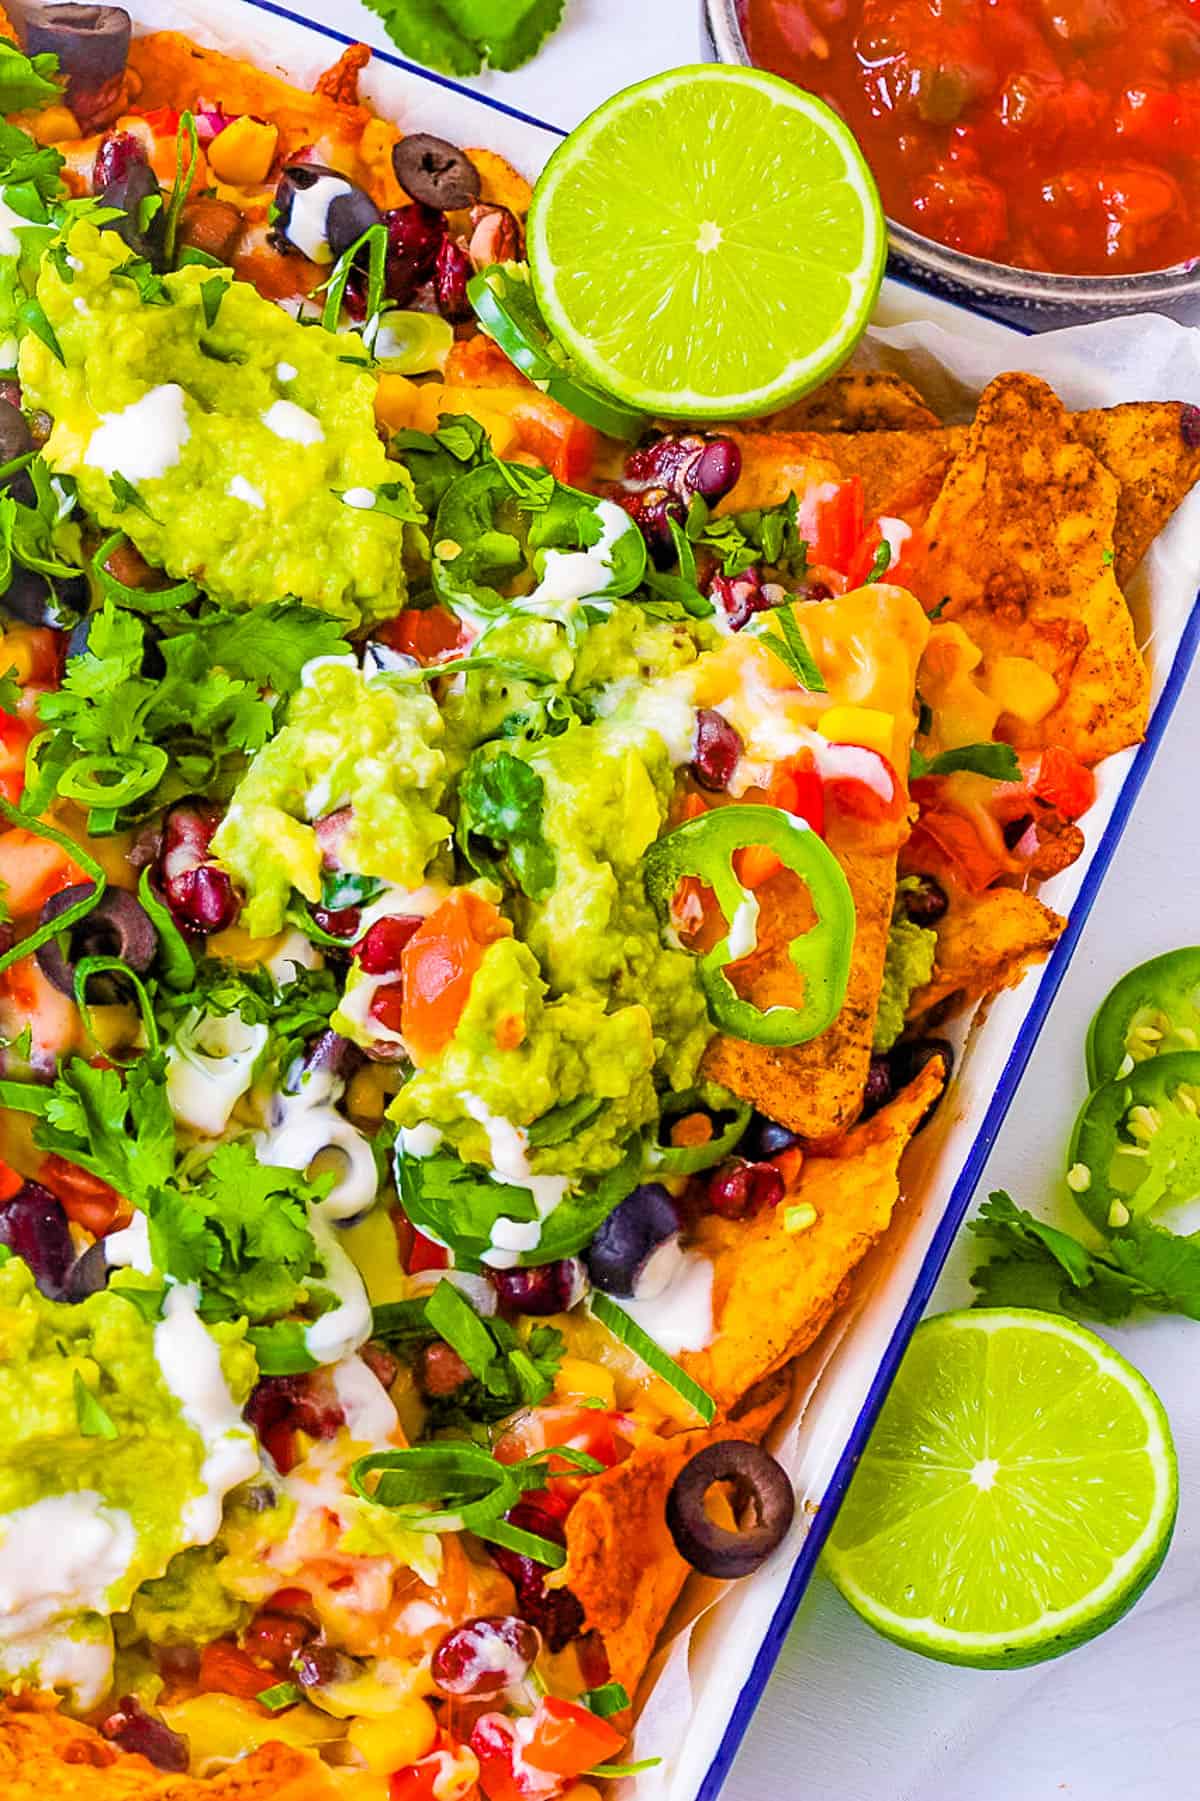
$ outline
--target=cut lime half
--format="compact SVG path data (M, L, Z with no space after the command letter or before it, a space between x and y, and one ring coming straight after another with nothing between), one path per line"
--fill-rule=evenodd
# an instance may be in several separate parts
M681 418L726 418L767 412L817 384L846 358L864 329L881 281L886 252L886 225L873 179L850 130L825 104L775 75L742 67L700 65L678 69L623 90L594 112L555 150L536 185L526 236L535 291L546 322L582 370L627 404L645 412Z
M1169 1545L1177 1507L1177 1467L1163 1406L1143 1377L1097 1336L1065 1318L1021 1309L966 1310L934 1317L919 1326L826 1546L826 1568L847 1600L870 1625L906 1648L946 1661L986 1668L1019 1667L1059 1655L1103 1631L1127 1611L1157 1571Z

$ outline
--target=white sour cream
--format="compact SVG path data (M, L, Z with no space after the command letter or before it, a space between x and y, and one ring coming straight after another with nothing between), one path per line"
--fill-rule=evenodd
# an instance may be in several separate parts
M728 936L729 956L732 962L749 955L756 947L757 943L760 904L756 895L748 892L738 906L730 923Z
M147 1216L137 1211L127 1227L103 1238L105 1260L109 1268L129 1267L147 1276L155 1273L149 1241Z
M352 1438L360 1442L375 1444L390 1440L399 1423L396 1408L375 1374L359 1356L353 1354L334 1365L331 1373L334 1389Z
M298 373L296 367L287 362L281 361L276 365L275 374L278 381L282 383L287 383L295 379Z
M637 1299L621 1299L620 1305L661 1349L673 1357L682 1351L706 1349L714 1337L713 1305L713 1263L698 1252L685 1252L681 1256L675 1275L660 1292Z
M551 549L545 552L544 573L537 587L520 602L521 613L552 617L572 610L582 599L603 594L612 574L611 553L616 543L631 527L630 515L611 501L599 500L595 507L601 522L601 535L597 543L586 550L566 551Z
M92 433L83 460L87 465L111 476L118 472L133 484L162 478L179 460L183 447L191 436L184 390L175 382L152 387L145 395L117 413L101 413L101 423Z
M265 510L266 502L262 493L240 474L235 474L228 485L226 492L229 497L240 500L258 510Z
M236 1011L226 1015L208 1015L195 1011L188 1014L173 1043L167 1047L167 1098L175 1119L203 1136L217 1137L226 1130L234 1106L252 1085L255 1066L267 1042L270 1031L266 1024L248 1025Z
M355 487L344 491L341 497L344 504L356 510L372 510L376 504L376 495L374 490L366 487Z
M0 1516L0 1610L6 1638L24 1636L85 1611L106 1612L108 1591L128 1572L136 1552L136 1534L130 1515L107 1504L99 1492L90 1489L42 1498L28 1506Z
M319 1363L334 1363L351 1355L370 1337L372 1328L372 1309L362 1277L338 1238L335 1227L324 1218L321 1208L317 1206L310 1214L310 1226L326 1272L320 1284L335 1296L335 1306L305 1328L305 1343L309 1354Z
M297 930L289 930L278 947L265 962L265 966L278 987L283 988L295 981L300 971L306 969L314 970L323 967L323 957L319 947L315 945L302 933Z
M323 1151L338 1151L345 1167L319 1209L328 1220L349 1220L369 1209L378 1190L378 1175L374 1154L365 1137L332 1105L343 1084L331 1082L327 1072L313 1070L305 1077L297 1094L278 1095L273 1102L269 1129L256 1137L256 1152L261 1163L299 1171L306 1171Z
M262 416L262 423L276 436L287 441L309 446L323 442L325 434L319 420L313 415L293 402L281 399L274 402Z
M333 200L352 192L351 184L339 176L322 176L308 188L294 190L286 231L287 240L312 261L321 264L330 264L334 259L326 234L328 212Z
M217 1343L199 1319L196 1309L198 1293L191 1285L174 1285L167 1289L162 1320L154 1328L154 1350L164 1382L179 1402L183 1417L201 1439L206 1453L199 1477L204 1491L186 1504L181 1520L192 1544L209 1544L220 1528L224 1497L231 1489L258 1474L261 1464L257 1441L251 1428L245 1424L224 1377Z

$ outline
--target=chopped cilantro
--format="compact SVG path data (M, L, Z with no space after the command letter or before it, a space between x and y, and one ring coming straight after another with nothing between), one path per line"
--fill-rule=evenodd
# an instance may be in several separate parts
M516 886L532 900L543 900L555 884L556 858L544 835L542 820L544 796L543 778L526 761L504 749L486 745L473 753L460 780L458 844L473 869Z
M998 781L1013 782L1021 780L1021 770L1017 754L1011 745L991 741L966 745L942 752L930 759L914 747L910 759L910 780L926 776L941 776L959 772L976 773Z
M61 90L53 79L59 69L58 57L52 53L42 53L30 58L9 38L3 36L0 40L0 112L10 113L41 108L61 101ZM4 147L0 141L0 153Z
M512 71L531 59L561 22L566 0L366 0L403 54L451 76L478 76L486 63L495 71Z
M801 687L810 692L823 693L827 691L826 683L806 643L790 608L782 607L770 616L778 623L779 631L765 630L758 635L785 665Z
M101 1403L84 1382L80 1372L76 1370L73 1376L74 1398L78 1428L82 1436L112 1440L119 1436L118 1429Z

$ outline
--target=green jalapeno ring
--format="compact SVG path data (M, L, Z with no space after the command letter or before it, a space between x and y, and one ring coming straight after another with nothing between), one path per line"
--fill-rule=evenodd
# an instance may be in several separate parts
M712 810L675 828L650 847L644 859L646 891L664 924L669 924L671 902L680 879L691 874L710 886L730 927L723 938L699 959L699 976L708 1000L710 1018L724 1033L747 1042L784 1046L808 1042L827 1029L842 1008L847 990L855 932L855 908L846 875L824 841L802 822L777 807L737 804ZM735 959L731 939L739 909L757 902L733 872L734 852L750 846L766 846L806 884L817 918L813 928L789 941L789 957L806 984L800 1007L772 1006L764 1011L738 995L724 970Z
M659 1173L692 1175L715 1166L733 1154L745 1133L752 1114L752 1106L711 1083L662 1097L658 1133L647 1145L647 1168ZM692 1145L665 1145L660 1142L661 1131L674 1120L696 1112L703 1112L712 1117L730 1116L729 1123L705 1142Z
M1086 1046L1088 1080L1093 1088L1129 1073L1131 1067L1160 1055L1200 1048L1200 946L1185 946L1144 962L1128 972L1113 987L1097 1011L1089 1028Z
M1127 1075L1097 1087L1089 1097L1076 1121L1067 1156L1067 1184L1084 1214L1103 1230L1121 1230L1132 1218L1191 1200L1200 1189L1200 1052L1170 1052L1136 1065Z

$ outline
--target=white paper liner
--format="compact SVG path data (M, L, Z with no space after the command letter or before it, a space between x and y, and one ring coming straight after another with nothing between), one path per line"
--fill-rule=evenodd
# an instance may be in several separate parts
M703 1780L782 1594L809 1521L826 1490L912 1288L937 1223L1037 991L1038 970L992 1002L985 1020L967 1033L969 1053L933 1126L910 1148L903 1169L904 1198L892 1226L858 1272L851 1301L800 1365L795 1398L770 1442L796 1484L799 1503L794 1532L762 1570L735 1586L689 1584L674 1628L659 1653L628 1759L661 1756L660 1767L618 1785L620 1801L691 1801ZM1021 368L1045 377L1072 409L1154 399L1200 402L1200 333L1158 316L1130 317L1029 337L889 281L857 360L907 376L949 423L970 419L974 398L994 375ZM128 7L141 29L177 28L309 83L341 50L315 30L273 18L233 0L132 0ZM558 134L492 110L480 101L376 61L364 85L378 108L406 125L499 150L532 178ZM1193 492L1148 554L1128 593L1158 697L1200 584L1200 492ZM1048 903L1068 913L1112 811L1132 756L1126 751L1099 769L1097 801L1085 820L1085 857L1041 890Z

